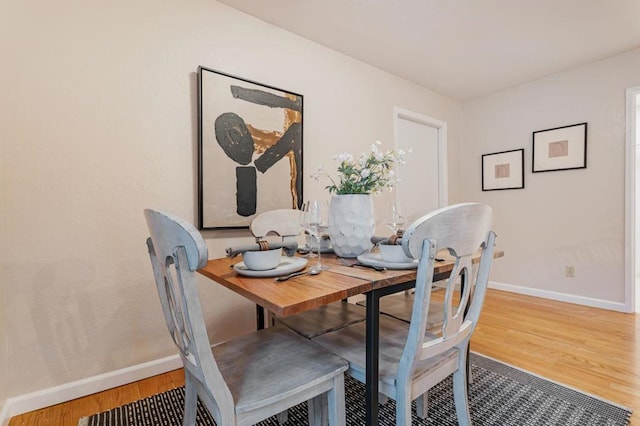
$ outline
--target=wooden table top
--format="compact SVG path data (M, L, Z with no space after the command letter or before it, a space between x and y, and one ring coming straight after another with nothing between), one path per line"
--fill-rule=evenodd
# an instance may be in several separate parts
M233 270L232 265L238 262L238 259L222 258L209 260L206 266L198 272L276 314L284 317L315 308L376 289L415 280L417 270L387 270L382 272L367 268L344 266L335 254L323 254L322 263L331 268L317 275L305 275L281 282L276 282L273 277L250 277L239 275ZM439 254L445 261L435 263L435 274L453 270L453 262L449 256ZM495 250L494 258L503 256L504 252ZM308 267L314 263L316 259L309 259ZM474 263L479 262L479 256L475 256Z

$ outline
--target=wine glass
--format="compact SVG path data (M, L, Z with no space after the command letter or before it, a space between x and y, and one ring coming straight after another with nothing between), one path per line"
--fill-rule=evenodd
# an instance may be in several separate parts
M304 246L305 252L304 257L313 258L317 257L317 255L314 251L314 248L312 243L315 238L309 234L305 226L306 214L308 202L303 202L300 209L299 222L300 227L305 231L304 235L305 239L305 248Z
M311 268L313 273L328 269L328 267L322 265L321 260L320 239L327 231L329 227L329 223L328 202L313 200L304 204L301 211L300 224L314 239L316 243L317 253L317 264Z
M403 227L406 223L407 219L406 212L404 206L401 202L396 201L388 204L384 209L381 216L381 222L385 224L389 228L396 234L403 229Z

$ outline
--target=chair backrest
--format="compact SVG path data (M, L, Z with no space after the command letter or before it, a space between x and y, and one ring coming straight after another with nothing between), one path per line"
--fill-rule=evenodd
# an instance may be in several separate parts
M268 233L272 232L282 237L283 241L294 239L301 231L301 227L299 222L300 214L300 210L290 209L277 209L258 214L253 220L250 225L251 232L257 240L263 239Z
M208 256L207 247L199 232L189 223L175 216L146 208L144 212L150 236L147 240L147 244L159 296L167 326L175 344L178 348L184 366L200 384L199 388L209 393L215 403L214 418L224 424L233 423L235 417L233 398L212 354L200 303L196 284L195 271L205 266Z
M409 334L402 357L398 373L399 377L404 376L403 380L408 380L418 362L445 352L454 347L465 351L478 320L486 292L495 243L495 234L492 230L492 211L489 206L476 203L464 203L443 208L432 212L415 221L405 232L403 238L403 247L406 254L419 259L412 315ZM455 258L455 264L447 281L444 305L444 321L442 327L442 335L435 339L424 340L434 274L434 263L437 251L448 249L450 255ZM472 256L479 251L482 251L478 268L472 268ZM460 278L463 291L460 296L454 294L456 282Z

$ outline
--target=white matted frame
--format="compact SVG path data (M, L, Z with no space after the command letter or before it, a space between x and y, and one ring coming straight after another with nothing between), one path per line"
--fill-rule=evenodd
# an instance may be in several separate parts
M532 173L586 168L587 154L587 122L533 132L532 159Z
M482 155L482 190L486 191L516 189L524 189L524 149L516 149L512 150Z

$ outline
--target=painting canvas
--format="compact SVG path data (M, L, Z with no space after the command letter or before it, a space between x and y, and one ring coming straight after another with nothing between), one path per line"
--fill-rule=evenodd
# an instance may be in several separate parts
M482 155L482 191L514 189L520 189L524 188L524 149L512 150Z
M587 137L587 123L581 123L579 124L571 125L533 132L532 169L533 172L542 172L586 168L587 149L586 145Z
M289 208L299 208L302 202L303 102L302 95L236 77L202 67L198 67L199 121L199 229L224 229L247 228L257 214L274 209Z

